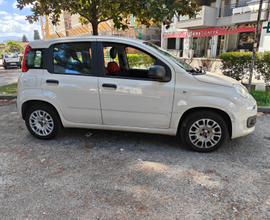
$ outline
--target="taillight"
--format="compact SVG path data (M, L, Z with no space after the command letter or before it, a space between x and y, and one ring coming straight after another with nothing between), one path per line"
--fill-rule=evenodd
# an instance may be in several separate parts
M22 72L27 72L28 70L26 67L26 57L29 50L31 50L31 48L28 44L25 49L24 54L22 68Z
M3 62L6 63L5 58Z

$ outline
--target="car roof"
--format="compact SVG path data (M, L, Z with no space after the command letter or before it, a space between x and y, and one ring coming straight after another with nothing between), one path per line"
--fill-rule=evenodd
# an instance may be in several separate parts
M39 49L43 48L47 48L51 45L56 43L73 42L73 41L76 42L92 41L112 40L116 42L120 43L123 41L127 43L137 43L141 44L146 41L137 39L124 37L106 36L85 36L83 37L65 37L46 39L33 41L28 44L31 48L39 48Z

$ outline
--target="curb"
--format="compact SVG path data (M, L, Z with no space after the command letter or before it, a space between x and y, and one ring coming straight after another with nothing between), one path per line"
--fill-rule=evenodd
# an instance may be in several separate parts
M258 106L258 112L269 113L270 113L270 107L262 106Z
M17 96L15 95L0 95L0 100L12 100L17 98Z
M12 100L17 98L17 96L15 95L0 95L0 100ZM270 107L262 106L258 106L258 112L266 113L270 113Z

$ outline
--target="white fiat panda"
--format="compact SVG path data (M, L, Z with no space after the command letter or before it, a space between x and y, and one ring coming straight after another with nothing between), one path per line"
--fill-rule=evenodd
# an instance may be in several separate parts
M19 115L23 118L30 133L39 139L52 139L59 133L62 128L83 128L115 130L173 135L179 133L184 144L193 150L201 152L209 152L217 149L222 146L228 136L233 139L253 132L255 128L257 109L256 102L243 85L233 79L218 74L206 73L192 67L158 47L150 43L129 38L93 36L93 37L60 38L47 40L33 41L26 47L23 61L22 72L19 78L17 103Z

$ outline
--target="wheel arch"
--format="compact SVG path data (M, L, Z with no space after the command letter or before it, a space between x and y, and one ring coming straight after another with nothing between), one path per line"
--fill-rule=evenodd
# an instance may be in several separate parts
M63 127L63 124L61 118L57 109L55 106L48 102L40 100L31 100L24 102L22 105L21 112L22 110L21 114L22 112L22 117L25 121L25 117L27 112L30 107L36 104L45 104L53 108L57 114L62 125Z
M184 119L189 115L195 112L200 111L205 111L205 110L214 112L220 115L224 120L227 126L230 137L231 139L232 135L232 122L230 116L224 111L219 109L208 107L197 107L189 109L188 110L184 112L184 113L181 117L178 125L178 129L177 132L181 131L180 130L180 127Z

